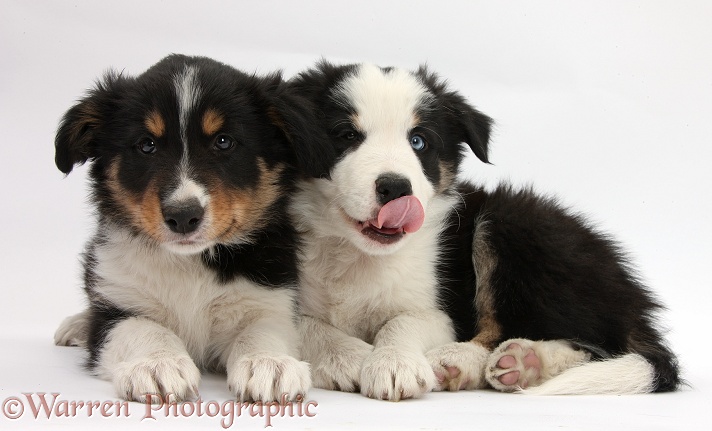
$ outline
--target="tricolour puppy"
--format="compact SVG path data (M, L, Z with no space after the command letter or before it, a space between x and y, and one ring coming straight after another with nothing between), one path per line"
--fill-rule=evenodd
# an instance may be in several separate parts
M662 342L651 314L660 308L630 272L618 249L606 237L592 231L581 218L569 215L552 202L502 186L491 194L475 186L455 184L465 142L478 158L487 163L490 120L424 68L412 72L366 64L338 66L323 62L289 82L293 90L311 99L318 119L315 124L332 144L328 150L301 149L316 155L308 172L312 177L301 182L290 209L304 241L300 287L302 354L311 363L313 383L318 387L360 392L370 397L393 400L418 396L431 389L473 389L490 385L503 390L539 385L570 368L575 377L566 381L570 392L639 392L674 389L679 382L675 358ZM590 358L617 358L589 364Z
M296 251L297 237L286 215L287 199L294 182L294 157L289 140L299 113L280 96L282 81L278 74L262 78L250 76L210 59L170 55L136 78L109 72L84 99L66 113L56 137L56 165L67 175L76 164L92 161L90 175L93 201L98 215L98 227L84 254L84 286L89 302L89 310L66 320L56 333L57 344L87 344L90 369L112 382L121 397L145 402L149 393L177 400L195 398L202 368L226 371L229 388L239 399L268 400L305 393L310 386L309 366L298 360L298 336L295 324L297 269Z

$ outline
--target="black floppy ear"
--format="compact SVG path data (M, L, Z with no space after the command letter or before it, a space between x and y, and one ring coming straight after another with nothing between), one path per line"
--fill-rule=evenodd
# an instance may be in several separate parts
M336 153L328 138L327 134L322 125L323 120L318 117L316 106L289 84L285 84L279 91L275 101L276 111L273 116L273 120L285 133L293 148L300 173L306 177L319 178L328 178L330 169L336 157Z
M89 160L97 157L97 140L108 115L116 108L115 87L122 78L118 74L108 73L101 82L73 107L66 112L59 126L55 140L55 163L59 170L68 175L76 164L82 164Z
M481 161L488 163L489 143L491 129L493 124L493 120L470 105L459 93L449 90L445 82L441 80L433 73L429 72L425 66L421 66L416 73L424 83L433 93L445 110L447 117L460 133L459 140L467 144Z
M445 103L454 119L460 127L462 134L461 141L467 143L477 157L484 163L488 163L489 145L490 134L493 120L470 105L460 96L455 93L448 93L446 98Z

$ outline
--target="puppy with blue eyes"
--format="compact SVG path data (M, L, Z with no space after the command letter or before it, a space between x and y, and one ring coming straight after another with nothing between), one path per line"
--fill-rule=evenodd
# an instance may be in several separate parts
M84 286L89 302L88 310L65 320L55 335L57 344L84 344L89 352L88 367L97 375L112 382L121 398L145 402L158 400L152 394L174 401L196 398L202 369L226 372L230 392L239 399L267 401L304 394L310 388L310 366L298 359L298 336L296 328L297 235L287 217L288 196L295 182L295 156L290 140L305 134L296 132L303 108L283 93L281 76L254 77L207 58L171 55L135 78L110 72L95 88L63 117L56 139L56 167L69 175L74 166L91 160L90 183L98 220L97 230L84 252Z
M608 236L592 229L586 220L528 189L516 190L505 184L489 192L476 185L455 183L464 150L487 163L491 120L424 67L414 72L365 64L338 66L323 62L288 82L292 89L312 102L314 135L320 132L331 144L328 148L314 147L319 140L309 140L300 152L312 153L309 177L300 182L290 209L303 241L301 252L300 307L303 358L311 363L315 387L359 392L370 397L395 401L419 396L433 389L453 391L488 387L539 394L624 394L675 390L681 382L676 357L665 344L654 319L661 306L639 281L620 249Z
M439 241L453 209L460 201L455 182L458 167L464 155L459 143L464 143L485 161L491 120L467 104L459 95L450 92L425 69L415 73L393 68L383 69L370 64L337 66L324 62L289 81L292 90L311 100L318 118L314 125L331 144L329 151L315 150L308 145L301 151L319 153L308 179L300 182L290 210L303 240L301 259L300 303L303 358L312 364L312 376L315 387L358 392L370 397L395 401L420 396L438 386L438 379L425 352L456 340L456 331L444 306L448 294L441 284L443 276L439 264L444 247ZM485 360L488 350L473 344L466 354ZM472 372L473 385L478 385L484 378Z

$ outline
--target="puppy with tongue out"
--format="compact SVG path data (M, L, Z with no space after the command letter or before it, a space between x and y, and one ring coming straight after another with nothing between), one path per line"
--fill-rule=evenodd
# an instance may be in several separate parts
M412 233L418 231L424 222L425 213L422 205L420 201L417 197L410 195L405 195L386 202L381 208L375 218L361 223L361 233L382 244L390 244L398 241L401 237L407 233ZM378 195L385 195L382 192Z
M398 69L365 65L335 66L323 62L314 69L303 73L289 83L292 90L314 104L301 112L314 115L311 146L296 149L304 175L291 206L292 217L302 237L299 297L301 314L302 358L310 363L315 387L358 392L373 398L397 401L420 396L444 383L441 375L433 372L441 358L426 357L426 353L455 340L455 330L442 305L438 272L441 233L459 200L453 184L462 155L461 142L469 144L480 158L485 158L490 120L466 104L460 96L447 91L443 83L423 69L413 73ZM461 370L463 382L478 378Z

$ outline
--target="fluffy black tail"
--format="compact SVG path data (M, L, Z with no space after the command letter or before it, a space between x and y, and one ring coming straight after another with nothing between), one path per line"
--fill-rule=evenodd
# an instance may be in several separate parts
M648 344L644 343L630 346L639 354L651 365L654 372L653 380L651 386L651 392L666 392L675 391L682 383L679 366L677 358L668 347L658 342Z

